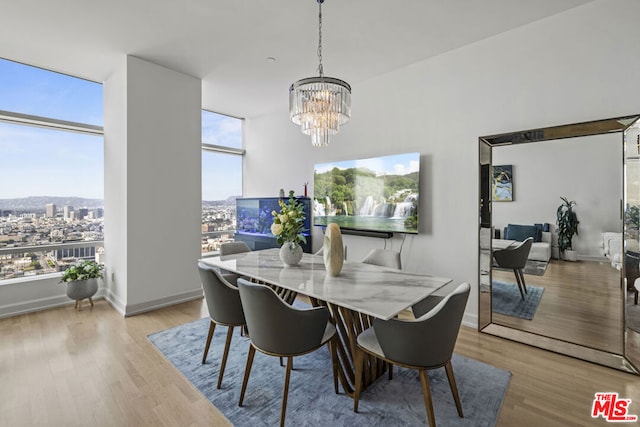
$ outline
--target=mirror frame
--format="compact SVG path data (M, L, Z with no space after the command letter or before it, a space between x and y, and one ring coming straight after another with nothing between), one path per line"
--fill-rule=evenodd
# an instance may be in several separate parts
M492 270L492 204L490 187L492 160L492 148L507 145L544 141L603 134L620 133L623 145L623 191L630 192L626 184L628 179L627 158L633 157L628 153L626 135L629 128L638 127L640 123L640 114L621 117L527 130L479 137L479 255L478 282L479 286L478 301L478 330L486 333L617 369L640 375L640 354L631 354L631 346L627 343L630 331L636 335L633 347L637 349L640 335L626 328L626 318L621 326L624 345L624 354L612 353L557 339L497 324L492 322L492 303L491 296ZM620 291L623 295L621 308L624 317L627 293L625 281L626 268L623 263L620 279ZM622 217L629 195L624 193L624 204L620 207ZM623 220L623 236L627 235L627 221ZM632 158L637 159L640 152L640 136L638 136L638 153ZM640 175L640 166L636 172ZM627 248L625 238L625 253Z

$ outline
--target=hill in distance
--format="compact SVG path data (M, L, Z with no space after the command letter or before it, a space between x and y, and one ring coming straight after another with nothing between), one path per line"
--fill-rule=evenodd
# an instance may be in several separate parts
M31 196L23 198L0 199L0 209L5 210L28 211L44 211L46 205L52 203L56 205L61 210L65 205L72 206L76 209L81 208L88 208L90 209L101 208L105 205L103 199L96 199L68 196Z

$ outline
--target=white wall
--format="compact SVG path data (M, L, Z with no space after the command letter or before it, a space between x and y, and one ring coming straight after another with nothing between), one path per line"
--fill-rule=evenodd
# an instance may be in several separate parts
M562 203L561 196L576 201L575 211L579 221L579 235L573 238L572 245L581 257L603 258L601 232L610 231L621 231L620 209L622 194L623 172L622 133L617 133L492 148L493 165L511 164L513 168L514 202L493 202L492 209L493 226L502 231L507 224L521 224L550 223L555 230L557 208Z
M108 298L116 308L126 315L133 314L201 296L202 292L195 261L200 257L201 189L201 83L199 79L129 56L118 70L105 83L105 249L107 272Z
M474 285L465 316L466 324L477 324L478 212L478 136L640 113L639 94L640 57L636 54L640 31L636 17L640 15L640 2L633 0L601 0L583 6L379 77L353 87L352 119L327 148L313 150L309 141L288 119L287 105L271 115L245 120L247 156L244 167L244 191L247 196L275 195L280 187L301 192L303 182L312 180L314 163L415 151L421 152L421 235L407 238L403 248L403 265L408 270L450 277L456 282L469 281ZM382 247L381 240L345 236L350 259L358 259L372 247ZM401 237L396 237L388 244L395 249L400 247Z
M123 56L118 66L107 80L103 83L104 111L104 164L105 182L104 195L105 214L104 218L105 232L105 247L112 248L105 253L105 268L104 273L107 280L109 291L109 299L118 310L124 313L127 300L127 256L128 252L127 237L127 152L127 88L128 58Z

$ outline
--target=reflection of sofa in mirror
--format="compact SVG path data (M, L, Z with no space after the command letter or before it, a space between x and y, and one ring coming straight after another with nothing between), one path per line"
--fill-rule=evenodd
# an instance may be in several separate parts
M551 255L552 235L549 224L535 224L531 225L509 224L503 229L502 238L508 240L515 240L521 242L530 237L534 239L527 260L540 261L549 262Z

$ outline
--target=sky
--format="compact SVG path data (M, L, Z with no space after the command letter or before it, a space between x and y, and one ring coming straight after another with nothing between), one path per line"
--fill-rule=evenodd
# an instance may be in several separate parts
M0 199L17 198L32 196L73 196L102 199L104 195L103 137L0 122ZM10 61L0 58L0 110L89 124L103 126L103 89L101 84ZM223 200L230 196L242 194L242 185L241 157L204 152L203 157L203 180L202 191L204 200ZM214 113L202 111L203 143L242 148L242 120Z
M224 200L231 196L242 196L242 156L215 153L203 150L202 157L202 199L207 201ZM236 148L242 148L242 120L202 110L202 143L207 144L218 145Z

